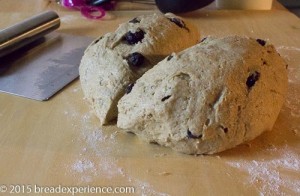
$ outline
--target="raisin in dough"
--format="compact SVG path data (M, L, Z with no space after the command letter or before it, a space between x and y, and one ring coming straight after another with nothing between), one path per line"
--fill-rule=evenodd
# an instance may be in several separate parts
M200 37L197 28L193 25L181 19L171 13L165 15L161 14L156 14L137 17L127 23L121 24L117 30L113 33L108 33L94 41L86 50L81 62L79 70L80 74L80 79L84 95L90 103L96 114L100 120L101 124L105 124L112 119L117 117L117 102L123 96L127 86L132 83L144 73L172 52L180 51L189 47L197 43Z
M117 126L129 132L133 132L148 142L153 142L170 147L177 151L189 154L213 154L235 146L256 137L266 130L271 130L282 106L287 89L287 77L286 64L273 47L262 40L233 36L222 38L208 38L197 45L177 54L172 54L142 76L134 85L131 92L123 97L118 104L119 113Z

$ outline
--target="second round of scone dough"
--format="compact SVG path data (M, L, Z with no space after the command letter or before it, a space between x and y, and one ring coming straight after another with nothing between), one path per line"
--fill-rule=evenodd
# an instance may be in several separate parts
M208 38L197 45L177 54L172 54L142 76L135 84L131 92L123 97L118 104L119 115L117 125L126 131L135 133L144 140L173 148L177 151L189 154L213 154L233 147L256 137L266 130L271 130L283 104L284 98L287 91L287 77L286 64L273 47L262 40L235 36L221 38Z
M139 16L131 20L120 25L115 32L108 33L95 40L86 50L80 64L79 70L82 89L85 97L88 101L99 119L101 124L105 124L117 117L117 103L124 94L128 85L132 83L148 70L162 60L172 52L178 52L196 44L200 38L198 29L192 24L170 13L164 15L159 13L149 15Z

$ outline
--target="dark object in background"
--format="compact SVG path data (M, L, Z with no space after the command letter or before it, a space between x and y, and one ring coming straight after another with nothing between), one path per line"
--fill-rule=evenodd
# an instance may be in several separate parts
M206 6L214 1L215 0L155 0L156 4L160 11L164 13L171 12L176 14L177 13L182 13L196 10Z
M282 4L284 6L291 12L298 16L299 18L300 16L300 1L298 0L278 0L278 2Z
M111 0L89 0L86 2L90 5L95 6L100 6L100 5L108 2Z

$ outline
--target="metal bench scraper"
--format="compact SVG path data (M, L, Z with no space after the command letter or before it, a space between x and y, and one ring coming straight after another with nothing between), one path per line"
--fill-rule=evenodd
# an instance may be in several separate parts
M56 32L51 32L59 28L60 24L59 16L54 11L48 11L32 17L12 26L0 31L0 92L7 93L19 96L41 101L47 100L66 85L78 77L79 75L78 69L80 61L85 49L91 43L92 38L87 37L70 35Z

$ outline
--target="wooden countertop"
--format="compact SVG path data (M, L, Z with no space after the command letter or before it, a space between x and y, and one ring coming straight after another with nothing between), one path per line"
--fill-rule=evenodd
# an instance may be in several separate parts
M145 144L133 135L119 133L114 125L102 127L84 100L80 85L79 80L73 82L48 101L40 102L5 94L0 94L0 186L5 185L10 189L9 185L68 186L134 186L136 195L256 195L260 194L269 195L298 195L300 191L300 19L279 6L270 11L215 10L214 7L180 15L185 18L192 21L198 26L203 37L208 35L221 36L233 34L244 35L268 40L274 44L279 52L286 60L289 65L289 89L285 103L272 131L265 133L253 141L216 155L208 156L192 156L176 153L169 149L155 145ZM0 0L0 29L41 11L53 9L59 13L62 23L59 32L96 37L107 32L112 31L122 22L126 21L138 15L150 13L158 10L124 10L112 11L102 20L88 20L82 17L79 12L64 9L49 1L36 0L16 1Z

